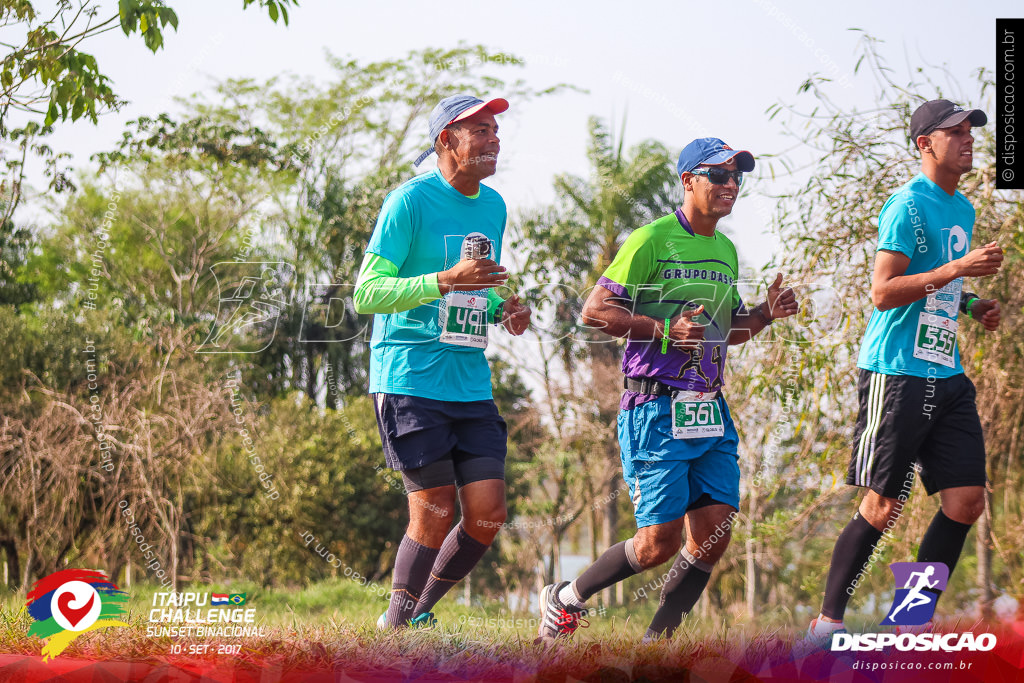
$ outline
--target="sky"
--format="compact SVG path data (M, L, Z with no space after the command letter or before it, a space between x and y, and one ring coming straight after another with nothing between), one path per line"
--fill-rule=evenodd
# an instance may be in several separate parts
M165 34L165 48L153 55L138 37L112 30L81 47L95 55L117 93L131 102L121 112L104 116L99 125L83 122L61 125L50 142L55 149L73 153L75 166L88 173L90 153L113 148L129 119L177 109L173 98L208 89L225 78L249 77L262 80L288 72L326 82L330 75L325 53L367 61L397 58L414 49L476 43L527 59L519 75L536 88L567 82L581 89L513 105L501 118L502 154L497 175L487 183L503 194L512 213L553 200L552 176L566 172L586 176L587 118L595 115L624 131L627 146L649 137L662 142L675 154L692 138L712 135L758 156L783 153L793 145L765 110L780 102L811 104L796 91L811 72L829 75L836 81L831 92L839 104L865 106L873 102L874 79L853 74L862 30L883 41L881 51L898 74L945 64L967 94L977 92L969 85L978 67L995 69L995 18L1015 16L1018 2L961 3L934 1L836 3L772 0L736 0L727 3L685 1L617 3L525 1L460 6L389 0L370 4L308 0L290 11L290 26L272 23L261 9L241 10L241 1L210 3L170 1L180 17L179 31ZM778 247L769 227L773 204L767 196L795 184L794 178L770 178L762 162L724 226L737 244L742 265L759 269ZM99 15L114 14L117 3L109 0Z

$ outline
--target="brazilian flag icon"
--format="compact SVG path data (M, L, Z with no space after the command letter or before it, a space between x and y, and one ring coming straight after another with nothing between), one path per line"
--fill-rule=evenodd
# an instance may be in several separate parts
M236 605L245 605L247 597L247 593L243 593L241 594L229 594L229 603Z

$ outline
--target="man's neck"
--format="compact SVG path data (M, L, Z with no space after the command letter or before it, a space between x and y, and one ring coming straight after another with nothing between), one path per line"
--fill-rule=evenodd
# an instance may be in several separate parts
M922 164L921 172L944 191L947 195L954 196L962 174L949 171L938 166L937 164L929 163L930 160L926 158Z
M477 194L480 189L480 180L460 173L456 164L439 160L438 168L446 181L455 189L465 196L470 197Z
M718 218L697 213L693 206L684 202L682 207L682 211L694 233L700 235L709 237L714 236L716 229Z

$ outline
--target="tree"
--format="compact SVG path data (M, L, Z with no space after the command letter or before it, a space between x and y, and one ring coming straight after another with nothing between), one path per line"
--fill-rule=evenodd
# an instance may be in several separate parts
M108 166L124 163L133 170L158 161L158 167L174 168L190 184L206 188L218 177L234 178L250 189L250 201L234 232L261 248L238 250L230 257L243 262L264 260L289 264L287 305L263 328L253 327L270 341L254 358L253 380L277 395L297 390L334 408L339 394L325 390L329 384L340 387L342 395L366 392L370 317L356 315L351 298L364 249L385 195L414 173L410 161L426 142L414 131L426 129L425 119L436 102L453 91L478 92L496 91L518 100L560 90L558 86L541 91L491 75L522 64L515 56L491 52L480 46L461 46L448 50L428 49L409 53L404 59L367 63L331 57L336 76L326 87L303 81L257 83L250 80L229 80L216 88L216 104L197 96L188 103L184 117L165 115L133 121L119 149L99 157ZM221 169L234 169L229 177Z
M113 90L95 57L79 49L82 43L119 27L127 37L139 32L147 48L155 52L163 46L163 31L169 26L177 31L179 18L164 0L119 0L117 14L102 16L99 3L92 0L60 0L52 13L40 14L29 0L0 0L0 28L9 34L25 36L15 43L2 43L11 51L0 63L0 141L9 140L16 143L18 151L14 159L5 161L8 175L0 185L1 202L5 210L0 226L11 216L20 199L25 155L30 151L39 155L50 166L51 187L59 192L67 186L68 176L56 167L63 157L33 140L52 131L53 124L84 117L96 124L99 113L119 110L125 103ZM297 5L297 0L243 0L243 8L255 3L266 8L272 21L288 23L288 5ZM12 111L28 116L27 126L12 129L9 122ZM0 155L6 156L7 151L0 147Z
M455 88L477 91L506 84L478 71L509 60L477 48L416 52L405 63L339 63L339 83L328 87L228 81L218 91L229 104L193 99L179 116L164 114L132 121L116 149L97 156L104 172L81 185L34 246L16 232L0 248L11 267L3 273L23 289L4 289L7 305L0 307L0 406L0 555L17 570L13 587L22 587L63 561L91 561L117 575L142 558L119 513L131 508L136 532L157 548L159 581L207 580L240 570L274 584L339 573L338 558L366 577L382 577L395 550L386 542L405 524L400 482L380 466L371 406L365 393L363 321L351 316L341 327L329 323L324 308L332 296L344 300L384 194L412 172L407 161L418 144L409 131L422 122L435 99ZM270 332L274 342L262 354L197 354L214 325L227 281L240 279L249 260L294 268L288 282L295 290L276 336L269 320L256 333ZM530 434L532 410L514 373L499 370L497 395L507 405L516 434ZM474 577L477 587L510 591L522 580L518 571L497 575L488 564ZM327 564L308 556L298 525L305 525L320 540ZM85 347L93 347L100 373L82 363ZM274 497L264 495L267 472L273 472ZM514 82L502 94L532 93ZM94 405L102 406L100 422L90 420Z
M100 6L92 0L61 0L52 14L40 15L29 0L3 0L0 4L0 28L26 33L20 44L5 44L11 51L0 64L0 136L6 135L8 114L11 109L32 114L45 114L44 125L87 117L94 123L102 109L117 109L125 103L113 91L94 57L78 49L82 42L119 27L126 36L139 32L147 48L155 52L163 46L163 32L168 25L177 31L178 19L173 9L164 0L119 0L117 14L102 17ZM299 4L294 0L258 0L259 5L267 8L270 19L276 23L279 17L288 24L287 6ZM257 0L243 0L243 8L255 4Z

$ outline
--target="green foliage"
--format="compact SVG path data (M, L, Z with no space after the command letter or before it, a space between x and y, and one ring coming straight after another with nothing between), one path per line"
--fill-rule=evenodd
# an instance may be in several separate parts
M9 218L20 199L25 155L30 151L39 155L47 165L52 187L60 191L67 181L65 173L56 167L62 156L44 146L32 145L32 138L51 133L53 124L85 118L95 124L102 112L119 110L126 103L112 89L110 81L94 57L78 48L81 44L119 26L125 35L140 34L147 48L155 52L163 46L164 30L169 26L177 31L179 18L164 0L119 0L117 14L103 19L97 0L61 0L55 11L40 15L29 0L0 0L0 30L24 36L11 45L12 50L0 62L0 138L18 141L22 159L3 160L12 176L0 185L5 211L1 224ZM288 24L287 4L297 5L296 0L258 0L258 5L267 8L272 21L277 22L279 16ZM25 127L9 128L9 116L12 110L29 116ZM257 1L243 0L243 9Z
M290 5L298 6L298 0L243 0L243 7L246 8L256 2L261 6L266 7L270 18L276 24L280 18L286 26L289 22L289 17L287 7Z
M519 81L508 81L491 74L523 63L507 55L491 53L482 46L460 46L449 50L427 49L409 53L402 59L369 63L330 57L335 74L326 86L303 81L257 83L250 80L230 80L219 85L212 104L199 96L189 102L185 119L180 123L165 115L132 123L117 151L99 157L104 162L154 160L186 166L205 178L215 178L226 167L251 169L255 188L262 180L271 191L251 213L262 224L252 225L255 241L275 246L260 253L267 259L294 265L291 289L295 294L276 321L277 335L257 357L249 380L273 395L301 389L310 397L325 396L328 406L336 405L338 392L324 392L329 369L341 395L362 393L366 390L370 317L357 315L350 302L364 250L385 195L414 173L409 161L427 142L422 138L430 108L453 91L480 92L496 91L519 102L540 94Z
M276 399L258 419L250 405L236 411L236 427L214 448L203 468L211 482L196 493L196 533L207 541L200 544L204 566L219 568L218 575L226 574L268 585L294 584L325 577L342 577L355 572L378 581L385 571L406 524L406 504L400 477L384 467L370 398L353 396L341 409L324 411L300 394ZM250 446L243 439L248 433L254 438ZM264 471L270 477L265 484L259 477Z
M33 300L36 295L36 289L32 284L19 281L18 272L27 260L32 235L26 228L15 228L10 220L4 224L0 224L0 305L12 305L16 306Z
M524 271L543 283L558 282L584 288L594 284L629 232L673 210L681 202L682 196L668 149L658 141L646 140L625 151L622 131L616 144L605 124L593 117L588 124L590 139L587 152L592 174L587 178L562 174L555 178L556 204L534 215L528 214L518 227L522 234L519 246L530 251Z
M222 174L228 167L244 167L270 171L282 171L293 166L293 149L278 150L278 144L269 134L245 121L234 122L216 121L200 114L179 123L165 113L154 118L142 117L128 123L128 129L123 134L119 149L94 155L102 169L118 165L140 166L151 163L160 163L191 168L207 174L215 173Z
M118 109L123 103L111 89L109 78L102 73L94 57L78 49L78 45L118 25L126 37L138 32L149 50L155 52L163 46L165 29L169 26L178 31L178 16L164 0L119 0L117 15L101 20L99 4L89 0L61 2L56 13L41 18L29 0L4 0L0 5L0 27L9 28L21 26L26 33L22 43L0 62L0 135L5 133L4 123L10 107L29 112L37 111L36 107L45 102L45 126L57 121L76 120L84 116L94 123L103 108ZM243 0L243 9L255 3L266 8L272 21L288 23L287 5L298 5L293 0Z
M11 400L29 397L15 412L18 441L0 443L0 466L8 467L0 539L0 556L19 566L11 585L22 586L56 561L92 562L119 576L131 556L138 576L142 553L126 533L117 505L125 501L167 575L203 580L230 578L280 586L322 577L364 576L383 581L407 519L401 478L384 468L370 401L365 396L368 319L327 307L330 301L349 298L359 260L384 195L413 173L408 163L433 102L454 87L472 91L493 87L525 98L532 91L465 67L483 48L415 52L404 62L337 62L338 81L327 86L226 81L212 105L197 96L179 116L161 114L132 121L118 147L98 156L104 175L80 181L80 190L61 208L56 223L37 232L37 242L16 232L3 252L12 278L30 290L36 301L0 316L0 339L10 342L0 358ZM288 309L265 325L278 331L269 348L258 354L196 355L196 348L210 330L226 285L245 261L294 263ZM515 373L497 364L496 393L519 445L538 431L526 390ZM518 548L496 546L472 580L477 589L491 593L525 579L496 560ZM90 424L86 409L94 395L101 400L115 474L95 471L99 427ZM95 330L100 379L93 388L82 382L82 329ZM30 489L39 472L51 478L51 493L35 506L12 492ZM61 530L33 547L19 528ZM533 452L513 446L510 462L523 463ZM66 527L49 523L79 504ZM93 484L68 493L83 471ZM241 401L225 386L227 376L237 378ZM152 29L156 22L142 13L137 26ZM517 474L509 475L509 490L519 495ZM456 60L441 67L430 60Z
M148 49L155 52L163 46L163 37L162 30L170 24L176 32L178 28L178 21L176 13L161 0L119 0L119 18L121 27L126 37L136 31L140 32Z

